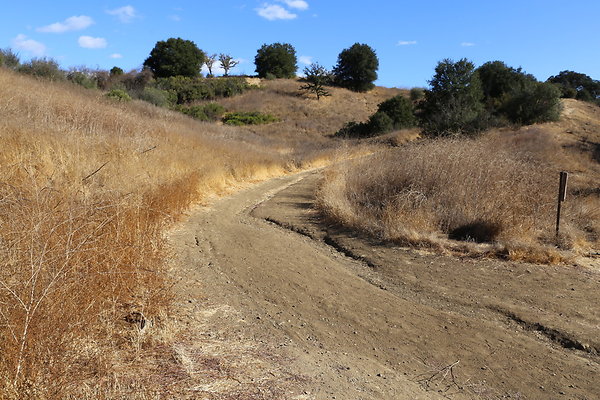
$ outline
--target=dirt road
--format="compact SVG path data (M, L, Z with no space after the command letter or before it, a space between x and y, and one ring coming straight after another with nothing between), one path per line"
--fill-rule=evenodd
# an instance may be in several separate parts
M258 184L205 208L199 208L171 238L177 257L178 290L181 294L180 317L196 333L180 344L180 362L186 365L190 377L190 398L370 399L505 398L552 399L600 399L600 274L588 268L569 266L548 267L491 260L459 259L374 243L324 225L313 208L314 192L319 174L305 173Z

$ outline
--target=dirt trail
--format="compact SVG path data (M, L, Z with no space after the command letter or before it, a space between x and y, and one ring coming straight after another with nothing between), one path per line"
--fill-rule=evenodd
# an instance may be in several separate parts
M215 374L191 390L190 398L366 399L505 398L558 399L600 399L600 311L600 275L583 268L538 266L486 260L463 260L368 242L322 225L313 207L317 174L306 173L264 182L215 203L211 208L198 209L171 238L178 256L177 273L184 277L177 287L182 296L180 318L194 326L197 335L180 346L182 362L189 365L190 376L206 367L206 359L221 360Z

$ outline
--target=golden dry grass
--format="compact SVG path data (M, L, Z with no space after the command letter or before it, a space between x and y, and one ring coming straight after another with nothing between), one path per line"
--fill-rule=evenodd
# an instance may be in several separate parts
M564 128L556 125L544 125L514 131L495 131L475 139L453 139L425 140L333 168L328 173L319 191L319 205L325 215L337 223L367 232L383 239L406 244L431 247L474 255L497 254L516 260L550 263L565 259L559 250L573 250L583 254L600 247L600 199L598 195L599 170L592 154L566 146L557 137ZM561 169L570 171L572 177L568 200L565 204L560 236L557 240L554 234L558 173Z
M318 101L313 97L300 90L303 83L296 79L279 79L270 81L265 79L261 83L262 89L249 91L240 96L224 99L218 102L231 111L259 111L272 114L282 119L281 123L247 128L259 134L275 134L280 137L297 138L304 140L306 136L311 136L313 140L319 143L322 136L333 134L351 120L360 121L367 120L369 116L375 112L379 103L405 91L399 89L378 87L365 93L356 93L345 89L332 87L327 89L331 91L331 97L325 97Z
M0 69L0 266L0 398L116 397L121 383L116 372L128 370L130 376L143 369L138 360L141 349L150 346L157 337L143 333L163 325L170 300L164 233L172 222L193 203L222 192L241 182L267 178L325 161L334 155L331 144L320 142L319 146L304 147L302 142L255 134L248 130L197 122L183 116L139 102L129 104L117 103L103 97L100 92L81 89L67 84L50 84ZM124 322L128 315L148 321L142 330L140 324ZM153 397L137 389L136 398Z

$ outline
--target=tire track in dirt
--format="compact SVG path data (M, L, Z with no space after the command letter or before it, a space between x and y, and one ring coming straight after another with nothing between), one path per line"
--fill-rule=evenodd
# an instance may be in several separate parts
M193 278L180 288L188 296L197 296L214 305L226 305L235 312L198 317L200 309L189 306L185 319L195 315L206 331L216 330L223 340L258 344L265 359L263 375L292 376L296 378L272 383L281 386L271 398L358 399L474 398L489 399L505 397L591 399L600 397L599 364L588 354L551 345L524 329L518 329L489 305L497 305L528 321L537 321L555 314L560 301L545 301L521 294L505 301L501 299L520 285L538 285L540 299L552 292L542 285L556 270L547 273L535 266L523 266L495 261L461 260L373 244L344 233L326 231L312 207L317 177L309 172L259 184L196 212L173 237L174 247L179 255L180 273ZM584 339L593 344L600 317L591 299L580 309L581 317L566 306L563 310ZM565 276L579 289L588 289L576 272ZM338 245L345 255L324 242L325 236ZM514 277L525 273L528 281L515 284ZM598 288L598 277L592 276L591 288ZM269 219L292 230L265 221ZM550 328L552 323L539 323Z

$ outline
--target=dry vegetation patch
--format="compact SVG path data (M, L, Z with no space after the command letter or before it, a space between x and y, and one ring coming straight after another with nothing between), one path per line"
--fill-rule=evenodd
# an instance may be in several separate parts
M198 122L182 115L139 102L125 104L105 98L99 93L64 84L43 82L0 69L0 266L0 375L0 398L44 398L85 397L90 385L95 387L94 393L115 393L118 371L144 369L139 357L159 341L159 330L164 329L171 296L164 233L173 221L190 205L245 181L263 179L323 161L333 155L332 146L304 148L301 142L259 135L233 127Z
M332 220L394 242L431 247L475 255L494 254L535 262L557 262L564 258L556 248L585 251L599 247L600 203L598 197L583 196L579 193L586 176L596 176L594 171L580 171L576 175L562 224L562 233L557 243L554 229L558 172L570 163L570 156L542 126L525 132L498 131L475 139L445 139L421 141L336 167L329 171L319 191L320 209Z

